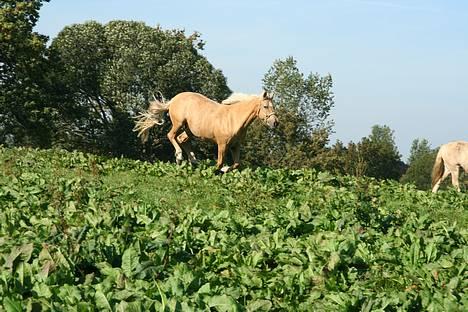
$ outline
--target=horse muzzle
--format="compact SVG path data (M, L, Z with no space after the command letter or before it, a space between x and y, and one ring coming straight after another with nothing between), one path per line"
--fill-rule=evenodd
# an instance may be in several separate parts
M272 114L272 115L267 116L266 120L266 124L271 128L273 129L273 128L277 127L278 123L278 117L277 119L276 115Z

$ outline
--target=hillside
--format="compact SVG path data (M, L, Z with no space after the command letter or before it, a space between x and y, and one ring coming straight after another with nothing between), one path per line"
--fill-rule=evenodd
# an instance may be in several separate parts
M468 195L450 190L435 194L417 190L410 185L333 175L311 170L290 170L248 169L219 176L214 174L213 167L203 162L198 168L164 163L153 164L125 159L109 159L81 153L57 150L9 149L0 147L0 277L0 303L6 311L35 310L41 307L45 310L91 311L98 310L127 311L260 311L299 310L332 311L419 311L468 311L467 289L468 237Z

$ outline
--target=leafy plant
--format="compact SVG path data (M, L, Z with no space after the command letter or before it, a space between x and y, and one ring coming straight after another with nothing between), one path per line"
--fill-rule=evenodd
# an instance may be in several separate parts
M466 311L467 267L467 194L448 191L434 194L389 181L333 175L312 170L248 169L218 176L209 163L201 163L198 167L99 157L88 154L58 150L10 149L0 147L0 168L5 174L0 177L0 306L7 311L34 310L190 311L209 310L221 311L334 310L392 311L401 310Z

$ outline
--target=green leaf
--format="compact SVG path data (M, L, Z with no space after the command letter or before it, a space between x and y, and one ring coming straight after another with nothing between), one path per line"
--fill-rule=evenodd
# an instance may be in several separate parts
M332 252L330 256L330 258L327 265L328 270L333 271L335 268L340 262L340 255L336 252Z
M444 268L449 268L453 267L453 262L445 258L442 258L440 261L440 265Z
M29 244L25 244L20 247L21 255L21 259L26 262L27 262L30 260L33 250L33 243L27 243Z
M4 307L7 312L21 312L23 311L21 303L15 300L8 297L6 297L5 299L4 297L3 303Z
M21 255L21 248L14 246L7 258L6 259L5 267L8 268L13 268L15 260Z
M322 295L323 294L319 291L318 291L314 290L316 291L311 291L309 295L309 300L315 300L319 299Z
M451 279L447 285L447 288L451 290L453 290L457 288L459 284L459 279L458 277L455 277L451 278Z
M199 294L209 294L211 292L211 288L210 283L206 283L200 287L197 292Z
M118 312L138 312L143 311L142 308L141 302L137 301L133 302L128 302L122 301L117 305L116 310Z
M102 291L98 290L97 290L95 294L96 306L100 309L111 311L112 310L110 304L108 300Z
M126 300L135 294L134 292L127 289L123 289L123 290L116 291L113 295L113 298L117 300Z
M121 269L112 267L109 263L105 262L100 262L102 263L97 264L97 266L102 274L106 276L110 276L111 277L115 280L118 278L121 273Z
M122 265L121 267L125 275L129 277L132 276L139 264L139 256L136 250L132 247L131 247L126 250L125 251L122 257Z
M253 300L255 301L250 301L248 305L247 306L247 311L268 311L272 309L273 305L271 301L267 300Z
M32 290L35 292L36 292L37 296L40 297L48 298L52 297L52 293L48 285L44 284L45 283L41 283L39 284L35 284Z
M238 311L240 310L237 303L236 302L232 297L225 295L221 295L217 296L209 297L207 303L209 307L214 308L218 311L223 312L234 311Z
M58 297L62 299L64 303L65 302L72 305L78 304L81 300L81 294L77 286L68 285L66 284L59 288Z

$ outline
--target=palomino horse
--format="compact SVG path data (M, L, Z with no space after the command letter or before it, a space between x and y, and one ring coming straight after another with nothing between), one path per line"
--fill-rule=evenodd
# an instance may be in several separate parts
M272 128L279 123L273 107L272 98L265 90L261 96L251 95L240 95L236 94L222 102L228 105L220 104L198 93L184 92L177 95L168 102L155 100L151 102L147 112L139 115L134 131L138 131L138 135L144 143L148 138L149 131L153 126L162 124L162 113L168 111L172 123L172 127L167 136L175 149L176 160L179 165L183 159L182 149L187 153L190 162L197 162L189 142L192 137L196 137L213 141L218 145L217 169L220 170L223 166L227 149L231 149L234 165L230 167L226 167L221 170L225 172L239 167L240 151L240 146L246 134L247 128L256 118L260 119Z
M432 173L432 192L437 192L438 189L442 181L451 173L452 183L460 192L459 180L458 182L459 170L461 167L468 173L468 142L460 141L455 141L442 145L438 151Z

